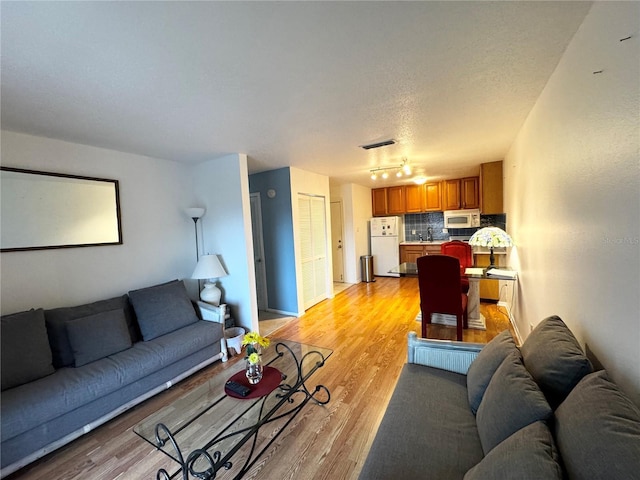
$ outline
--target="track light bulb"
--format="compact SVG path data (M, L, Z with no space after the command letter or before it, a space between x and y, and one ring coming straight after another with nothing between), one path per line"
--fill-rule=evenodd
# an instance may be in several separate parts
M396 174L396 177L400 178L400 176L401 178L403 174L401 170L398 170Z
M371 173L371 178L372 180L376 180L377 178L377 174L374 172Z
M383 179L387 179L388 178L388 174L385 170L381 175Z

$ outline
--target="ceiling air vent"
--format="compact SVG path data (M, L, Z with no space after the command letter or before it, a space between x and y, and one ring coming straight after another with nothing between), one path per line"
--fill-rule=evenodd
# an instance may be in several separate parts
M366 150L373 149L389 145L392 145L396 143L393 139L383 141L379 142L365 145L361 145L361 149L362 148Z

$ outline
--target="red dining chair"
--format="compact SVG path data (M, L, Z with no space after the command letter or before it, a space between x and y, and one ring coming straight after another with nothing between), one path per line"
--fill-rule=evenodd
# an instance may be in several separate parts
M456 324L457 340L462 342L463 327L468 327L467 310L467 295L461 292L460 266L457 258L445 255L427 255L417 258L418 277L420 296L420 305L422 317L422 337L427 338L427 325L431 323L431 317L433 313L456 315Z
M456 240L454 240L441 244L441 254L446 255L453 256L459 259L460 264L461 290L464 293L468 293L469 289L469 280L465 273L466 268L473 266L473 255L472 248L468 243Z

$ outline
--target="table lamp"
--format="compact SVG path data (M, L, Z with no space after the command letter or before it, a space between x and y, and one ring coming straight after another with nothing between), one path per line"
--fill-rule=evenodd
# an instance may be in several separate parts
M497 227L484 227L475 232L470 238L468 243L472 246L489 247L490 249L490 264L488 268L494 268L495 266L494 247L508 247L513 246L513 242L510 236L503 230Z
M221 291L215 284L215 279L228 275L227 274L216 255L203 255L198 262L192 276L193 279L200 279L213 280L213 282L206 281L200 294L200 297L202 301L218 306L220 302L221 295Z

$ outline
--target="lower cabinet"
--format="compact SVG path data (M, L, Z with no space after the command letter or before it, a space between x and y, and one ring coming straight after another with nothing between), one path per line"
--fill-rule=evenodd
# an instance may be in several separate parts
M440 254L440 245L422 244L416 245L400 245L400 262L403 263L407 262L416 263L417 259L422 256L427 255Z

